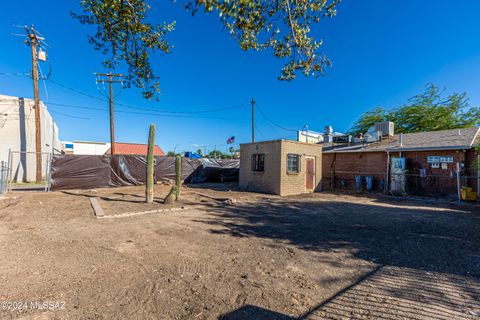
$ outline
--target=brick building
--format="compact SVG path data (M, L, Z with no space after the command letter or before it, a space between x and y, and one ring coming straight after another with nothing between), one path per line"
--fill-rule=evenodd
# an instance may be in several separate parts
M275 140L255 143L243 144L240 145L240 173L239 184L241 188L252 191L262 192L282 195L290 195L318 191L321 189L322 170L322 146L317 144L311 144L293 141L283 140Z
M472 187L478 194L480 179L477 167L478 153L474 148L480 141L480 128L467 128L396 135L385 137L376 142L362 143L356 143L324 144L322 173L323 177L322 185L324 189L356 189L356 176L369 176L373 177L373 186L372 191L392 191L392 183L398 175L392 175L392 162L399 158L404 158L405 168L402 178L405 186L405 193L439 196L457 197L457 180L456 172L458 163L461 176L461 186Z

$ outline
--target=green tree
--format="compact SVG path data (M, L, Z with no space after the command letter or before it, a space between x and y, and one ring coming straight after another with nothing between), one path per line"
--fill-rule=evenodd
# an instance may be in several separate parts
M470 106L466 93L453 93L447 96L444 94L445 90L441 90L436 86L432 84L428 84L423 92L409 99L406 104L389 111L379 107L365 113L357 120L350 130L351 134L364 133L377 122L388 120L395 123L395 132L400 133L408 133L426 131L431 131L479 126L480 124L480 108Z
M203 156L203 152L202 149L198 149L196 152L198 155Z
M208 153L208 157L213 158L222 158L223 154L224 155L221 151L217 150L213 150Z
M177 153L176 153L172 151L168 151L166 156L169 157L176 157L176 156L181 154Z
M375 108L366 112L357 120L353 126L348 132L354 135L360 133L365 133L371 127L376 123L388 120L388 112L384 108L380 107Z
M293 80L298 72L316 77L323 74L325 67L332 65L330 61L319 49L324 42L311 36L312 28L324 18L336 16L336 6L342 0L282 0L270 1L248 0L183 0L184 8L194 16L199 10L218 15L221 22L239 45L242 50L252 50L256 51L271 50L275 58L284 59L286 63L280 72L279 80ZM171 46L166 36L175 29L175 21L162 22L156 25L146 21L153 21L147 15L151 9L149 0L80 0L80 5L83 10L80 14L72 12L72 16L83 24L96 26L96 32L88 37L89 42L98 50L107 56L103 65L110 70L122 67L126 70L127 86L133 85L142 88L145 98L151 98L159 91L158 78L151 65L151 55L156 52L167 54L171 52Z

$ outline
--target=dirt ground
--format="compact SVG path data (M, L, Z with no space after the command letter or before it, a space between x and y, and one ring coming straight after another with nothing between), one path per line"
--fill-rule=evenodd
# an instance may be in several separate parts
M231 185L203 185L184 189L181 202L168 206L161 204L170 187L158 185L156 189L156 203L149 205L142 203L144 187L135 187L43 193L39 192L15 192L0 200L0 319L329 319L480 319L480 213L443 205L324 193L284 198L238 191ZM95 218L89 199L94 196L107 215L102 219ZM156 213L129 216L124 214L162 209ZM222 198L217 201L204 195Z

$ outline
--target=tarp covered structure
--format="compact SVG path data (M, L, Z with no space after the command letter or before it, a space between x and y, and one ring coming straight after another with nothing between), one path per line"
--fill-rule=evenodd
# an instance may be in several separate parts
M146 178L146 157L133 155L55 155L52 162L51 190L72 189L83 189L139 185L145 184ZM238 182L239 170L239 159L211 159L207 158L197 159L181 158L181 178L184 183L225 182ZM155 157L155 163L154 182L175 182L175 157Z

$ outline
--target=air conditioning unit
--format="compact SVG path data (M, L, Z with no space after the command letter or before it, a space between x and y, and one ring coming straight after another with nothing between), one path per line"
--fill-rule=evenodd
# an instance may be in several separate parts
M394 136L394 123L390 121L386 121L384 122L380 122L375 124L375 130L376 132L380 131L383 137L384 136Z

